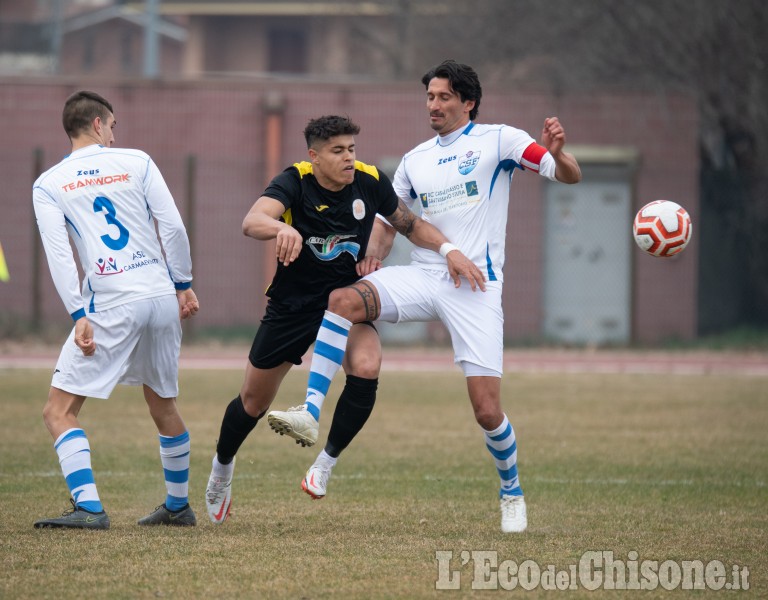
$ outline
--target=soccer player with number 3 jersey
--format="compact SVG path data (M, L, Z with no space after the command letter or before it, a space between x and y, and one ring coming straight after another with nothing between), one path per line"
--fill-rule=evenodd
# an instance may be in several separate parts
M305 402L301 410L286 412L274 411L268 415L291 423L312 415L316 424L330 381L344 358L346 335L351 325L362 320L396 322L441 320L450 332L456 363L463 369L474 414L496 466L500 479L501 530L508 533L527 529L527 510L518 476L516 435L500 403L503 357L502 291L505 237L511 179L515 169L533 171L553 181L571 184L581 181L581 171L575 158L564 150L565 132L557 117L545 118L539 145L525 131L505 125L475 124L482 95L479 79L473 68L448 59L423 75L429 125L438 134L404 155L392 182L398 196L408 207L418 201L424 220L435 225L451 241L436 249L415 248L410 265L387 267L371 273L353 285L332 292L312 359ZM485 281L480 293L473 286L460 285L447 265L458 249L478 267ZM327 483L331 466L321 455L307 473ZM378 220L376 227L388 228L390 242L381 244L388 251L395 232ZM335 415L331 427L338 426Z
M75 325L56 364L43 418L50 433L71 498L72 510L58 517L36 521L35 528L70 528L109 529L110 521L99 497L91 464L91 445L77 418L87 396L107 399L117 384L142 385L144 396L159 433L160 454L167 494L164 503L137 523L141 525L196 525L196 518L188 502L190 438L176 405L181 329L180 320L194 315L200 307L191 286L192 272L189 242L180 214L157 166L147 154L138 150L113 148L115 120L111 103L95 92L79 91L68 98L63 109L63 126L72 143L71 153L37 179L33 187L33 207L54 284ZM81 283L69 237L75 245L84 276Z

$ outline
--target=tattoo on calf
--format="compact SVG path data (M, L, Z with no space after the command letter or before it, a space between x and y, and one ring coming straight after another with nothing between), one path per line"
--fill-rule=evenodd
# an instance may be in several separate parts
M373 321L377 319L380 313L380 309L375 292L374 288L368 281L360 281L352 287L360 296L362 298L365 309L365 321Z

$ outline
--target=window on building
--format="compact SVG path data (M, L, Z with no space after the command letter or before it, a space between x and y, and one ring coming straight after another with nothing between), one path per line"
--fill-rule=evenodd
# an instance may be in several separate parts
M307 37L305 32L300 30L276 28L269 31L268 36L268 70L272 72L293 73L306 73L308 69L307 52Z
M83 49L82 62L82 67L84 71L89 71L94 67L95 47L95 36L91 33L87 33L82 36Z
M121 32L120 54L121 52L121 65L123 73L130 73L134 71L133 48L133 36L131 31L125 30Z

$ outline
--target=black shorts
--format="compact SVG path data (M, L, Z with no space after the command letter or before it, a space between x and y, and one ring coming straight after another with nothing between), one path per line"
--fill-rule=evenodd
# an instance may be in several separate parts
M297 365L302 364L302 358L309 348L315 341L326 309L298 313L281 310L272 303L268 302L265 315L254 338L248 359L255 368L264 369L270 369L287 362ZM370 326L375 328L372 322L364 322Z

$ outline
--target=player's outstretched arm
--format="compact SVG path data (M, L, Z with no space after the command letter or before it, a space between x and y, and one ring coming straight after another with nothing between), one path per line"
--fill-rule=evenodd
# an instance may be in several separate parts
M276 239L276 253L278 260L287 266L297 258L301 250L303 242L301 234L291 226L279 220L287 208L280 201L263 195L254 204L243 221L242 228L244 235L260 240Z
M581 170L574 156L569 153L564 151L564 147L566 139L564 128L557 117L549 117L545 119L541 139L542 145L549 151L556 163L555 178L560 182L570 184L578 183L581 179Z
M382 261L388 256L393 244L396 233L395 229L388 224L382 219L377 217L374 221L373 227L369 239L366 251L366 256L356 264L356 272L361 277L377 270L383 266Z
M444 244L450 244L449 240L435 227L414 214L401 199L399 205L394 214L386 216L390 224L400 233L405 236L413 243L418 246L439 252L445 256L450 274L456 287L460 287L460 277L466 278L474 292L478 287L485 292L484 276L478 267L471 261L456 247L452 247L450 251L441 250Z

